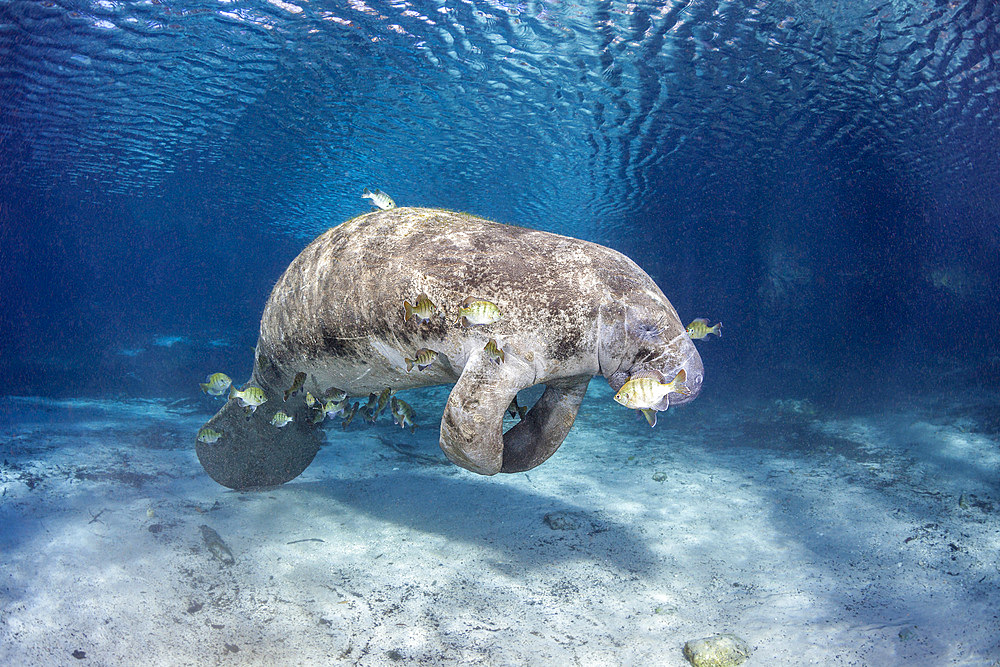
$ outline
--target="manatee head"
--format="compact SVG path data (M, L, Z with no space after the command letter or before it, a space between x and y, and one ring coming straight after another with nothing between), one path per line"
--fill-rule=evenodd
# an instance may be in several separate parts
M612 389L616 392L638 371L655 371L662 375L664 382L669 382L683 369L686 374L685 384L691 393L685 395L671 393L659 409L686 403L695 399L701 391L704 375L704 368L699 354L673 307L651 280L648 285L635 289L621 299L606 303L601 310L602 327L599 333L600 344L598 357L600 372L607 380Z

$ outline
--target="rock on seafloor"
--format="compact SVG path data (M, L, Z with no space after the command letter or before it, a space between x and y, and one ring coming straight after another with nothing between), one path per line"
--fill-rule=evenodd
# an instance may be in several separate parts
M700 639L688 641L683 648L685 658L695 667L734 667L741 664L750 657L750 647L745 641L733 634L721 634Z

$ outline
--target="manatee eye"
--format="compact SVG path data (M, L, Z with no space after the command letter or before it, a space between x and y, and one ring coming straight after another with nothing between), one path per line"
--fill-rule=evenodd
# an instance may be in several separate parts
M661 329L656 324L648 322L640 322L634 326L636 334L639 339L646 342L660 342Z

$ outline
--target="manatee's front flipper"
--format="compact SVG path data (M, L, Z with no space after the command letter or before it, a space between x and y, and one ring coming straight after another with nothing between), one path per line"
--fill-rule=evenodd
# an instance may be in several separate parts
M481 352L471 356L449 397L441 423L440 446L449 459L456 464L476 473L491 475L501 472L516 472L531 469L547 459L560 445L572 425L587 385L589 378L549 383L542 397L521 422L503 434L503 417L509 404L520 390L530 386L534 379L533 369L512 354L499 366Z
M293 411L287 404L272 408L282 403L278 394L278 402L272 403L274 396L262 405L247 420L247 414L237 400L231 400L205 425L223 434L219 440L211 444L197 442L196 449L199 460L208 474L218 483L236 490L282 484L298 476L312 461L319 449L319 440L305 404ZM293 421L283 428L278 428L269 423L276 409L281 409L292 415Z
M540 465L556 451L567 435L573 424L591 378L587 376L580 378L570 378L547 383L544 393L523 419L509 430L503 437L504 447L501 471L506 473L526 471Z

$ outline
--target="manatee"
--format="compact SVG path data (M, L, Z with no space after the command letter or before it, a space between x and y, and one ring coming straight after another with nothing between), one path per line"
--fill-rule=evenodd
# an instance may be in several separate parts
M651 278L625 255L598 244L439 209L397 208L360 215L323 233L294 259L274 287L263 311L252 376L247 384L262 388L269 400L249 415L232 399L206 424L224 435L215 444L197 443L198 458L213 480L233 489L282 484L304 471L319 449L319 439L303 397L306 390L318 397L335 387L361 398L388 387L398 390L453 383L440 424L440 446L451 462L483 476L531 470L550 457L569 433L591 378L601 374L616 393L634 372L656 370L668 381L684 368L689 395L671 394L655 407L662 410L695 399L703 383L703 364L674 308ZM495 302L503 317L492 324L464 327L457 324L459 305L469 297ZM503 433L503 414L519 390L544 383L544 393L519 422ZM437 306L430 320L404 319L404 300L413 303L423 293ZM424 347L440 354L425 370L406 370L405 360ZM284 394L299 373L307 374L302 393L284 402ZM268 421L281 409L295 420L286 428L276 429ZM491 338L505 354L502 364L484 349Z

